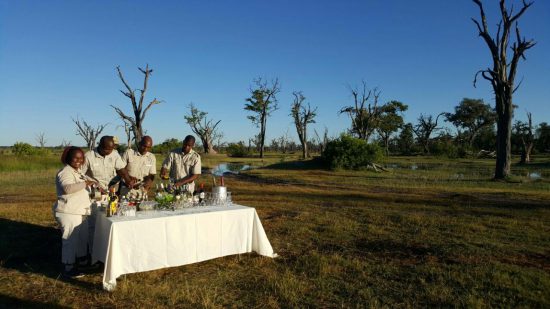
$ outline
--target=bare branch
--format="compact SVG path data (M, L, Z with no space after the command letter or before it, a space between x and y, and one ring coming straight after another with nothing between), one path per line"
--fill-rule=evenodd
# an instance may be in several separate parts
M110 105L117 113L121 118L129 122L133 125L135 125L135 119L131 117L126 115L121 109L112 105Z
M165 101L158 101L155 97L148 105L143 112L141 118L142 120L145 119L146 112L154 105L159 104Z

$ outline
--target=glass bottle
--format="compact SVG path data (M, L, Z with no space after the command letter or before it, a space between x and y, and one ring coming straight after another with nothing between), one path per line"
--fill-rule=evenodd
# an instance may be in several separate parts
M202 182L200 185L200 188L198 192L199 199L199 203L202 204L203 204L205 198L204 185Z

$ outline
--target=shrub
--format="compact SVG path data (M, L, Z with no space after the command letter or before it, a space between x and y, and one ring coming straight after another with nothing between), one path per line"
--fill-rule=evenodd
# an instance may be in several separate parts
M245 157L250 155L250 154L247 149L243 142L242 141L238 143L231 143L227 146L226 151L228 156L233 157Z
M12 147L12 152L16 155L32 155L36 153L36 149L31 145L27 143L23 142L16 142Z
M461 157L461 154L465 156L465 151L460 151L460 149L455 145L449 142L443 141L436 141L430 145L430 151L432 155L450 158L453 159Z
M127 149L128 151L128 147L125 143L123 144L119 144L117 150L118 151L120 155L124 154L124 151L125 153Z
M341 137L328 143L322 154L323 161L332 169L336 169L340 168L347 169L361 169L367 167L369 163L373 163L381 159L383 155L382 149L377 144L369 144L365 141L360 139L354 138L348 135L342 135Z
M174 138L172 138L164 141L163 143L159 144L153 146L152 152L155 153L161 153L165 154L169 152L174 149L181 148L182 146L182 141L179 140Z

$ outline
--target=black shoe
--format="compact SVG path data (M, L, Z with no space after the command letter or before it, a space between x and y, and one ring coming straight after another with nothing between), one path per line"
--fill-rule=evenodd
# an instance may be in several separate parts
M68 271L63 271L62 276L68 279L74 279L81 278L85 276L86 275L74 267L73 269L72 269Z

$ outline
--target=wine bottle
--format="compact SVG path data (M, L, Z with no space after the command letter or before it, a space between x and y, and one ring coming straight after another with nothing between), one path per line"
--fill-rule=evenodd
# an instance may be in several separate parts
M203 202L205 198L204 185L202 182L200 185L199 194L198 192L199 199L199 203L203 203Z
M110 188L109 193L109 202L107 206L106 213L107 217L110 217L116 213L118 199L116 195L115 190L114 188Z

